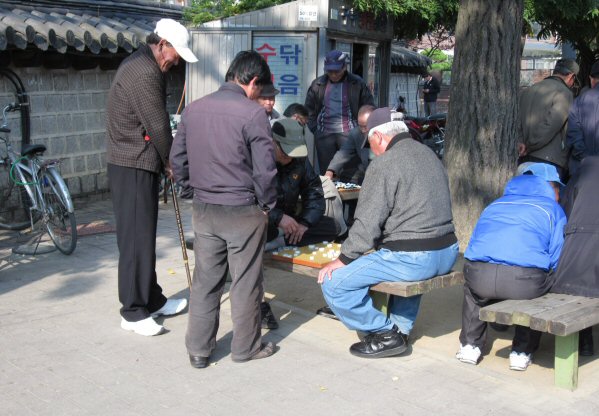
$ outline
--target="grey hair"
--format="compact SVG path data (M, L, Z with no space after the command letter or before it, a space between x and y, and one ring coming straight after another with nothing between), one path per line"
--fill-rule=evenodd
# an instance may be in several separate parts
M403 121L397 120L391 121L372 128L368 133L369 139L373 135L375 131L378 131L379 133L393 137L399 134L404 132L408 132L407 125Z

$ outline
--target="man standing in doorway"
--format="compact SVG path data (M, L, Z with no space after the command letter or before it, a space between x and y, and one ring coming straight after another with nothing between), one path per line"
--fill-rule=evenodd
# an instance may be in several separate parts
M153 32L146 38L146 43L122 62L116 74L108 96L106 118L107 140L107 170L116 223L119 254L118 277L119 299L121 303L121 328L146 336L158 335L164 332L164 328L155 321L154 317L179 313L187 306L187 299L166 299L157 280L155 268L156 256L155 252L158 209L158 195L159 175L168 165L168 157L172 141L172 136L168 114L166 110L166 82L164 74L183 59L189 62L197 62L196 58L188 46L189 35L184 26L171 19L161 19Z
M357 125L358 111L360 107L366 104L374 105L374 99L365 82L358 76L352 74L347 71L347 63L350 57L345 53L334 49L326 55L324 66L326 74L314 80L308 90L305 102L305 106L309 112L308 125L315 137L318 165L315 169L323 176L336 152L347 139L349 132Z
M236 55L225 76L225 84L217 91L189 104L183 113L171 153L171 161L174 177L183 183L188 182L194 189L193 216L195 266L191 295L186 345L191 365L196 368L205 368L216 345L216 336L219 324L220 304L228 272L232 280L229 292L233 325L231 348L233 362L241 362L269 357L276 351L274 343L262 343L260 303L263 297L262 260L268 220L268 212L276 203L276 169L271 129L265 110L254 100L260 96L263 85L270 83L271 73L265 60L256 51L242 51Z
M427 73L425 79L424 78L423 90L424 106L425 116L428 116L437 112L436 105L438 93L440 92L440 83L431 73Z

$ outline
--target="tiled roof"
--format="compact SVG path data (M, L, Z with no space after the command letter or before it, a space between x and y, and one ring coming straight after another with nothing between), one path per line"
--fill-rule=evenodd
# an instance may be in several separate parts
M408 67L425 68L432 64L432 60L429 58L419 53L397 45L392 45L391 64L393 66L404 67Z
M116 53L120 50L130 53L142 43L160 18L172 18L180 21L183 9L179 6L149 1L115 1L99 0L95 1L73 0L52 1L46 0L33 1L29 0L0 0L0 51L18 49L36 48L43 51L52 50L64 54L68 51L97 54L104 53Z

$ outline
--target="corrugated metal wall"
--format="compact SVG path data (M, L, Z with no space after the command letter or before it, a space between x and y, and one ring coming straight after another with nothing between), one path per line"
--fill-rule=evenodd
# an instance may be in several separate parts
M419 105L418 90L418 83L420 79L420 75L405 73L392 73L390 76L389 99L389 106L394 107L398 105L399 101L399 96L403 96L406 100L405 103L407 114L414 115L414 116L418 114ZM419 114L423 114L421 110Z
M199 59L197 63L187 65L187 87L186 102L188 103L205 95L217 90L224 81L225 74L236 53L243 50L251 49L251 33L243 31L219 32L205 32L191 31L191 48Z

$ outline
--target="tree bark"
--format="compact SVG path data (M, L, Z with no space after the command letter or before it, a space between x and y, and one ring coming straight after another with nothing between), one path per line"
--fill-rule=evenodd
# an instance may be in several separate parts
M451 96L448 115L445 161L449 176L455 226L461 249L465 249L475 224L484 207L501 195L507 179L513 175L517 158L517 124L521 50L520 39L523 21L523 0L461 0L456 29L456 45L452 73Z

